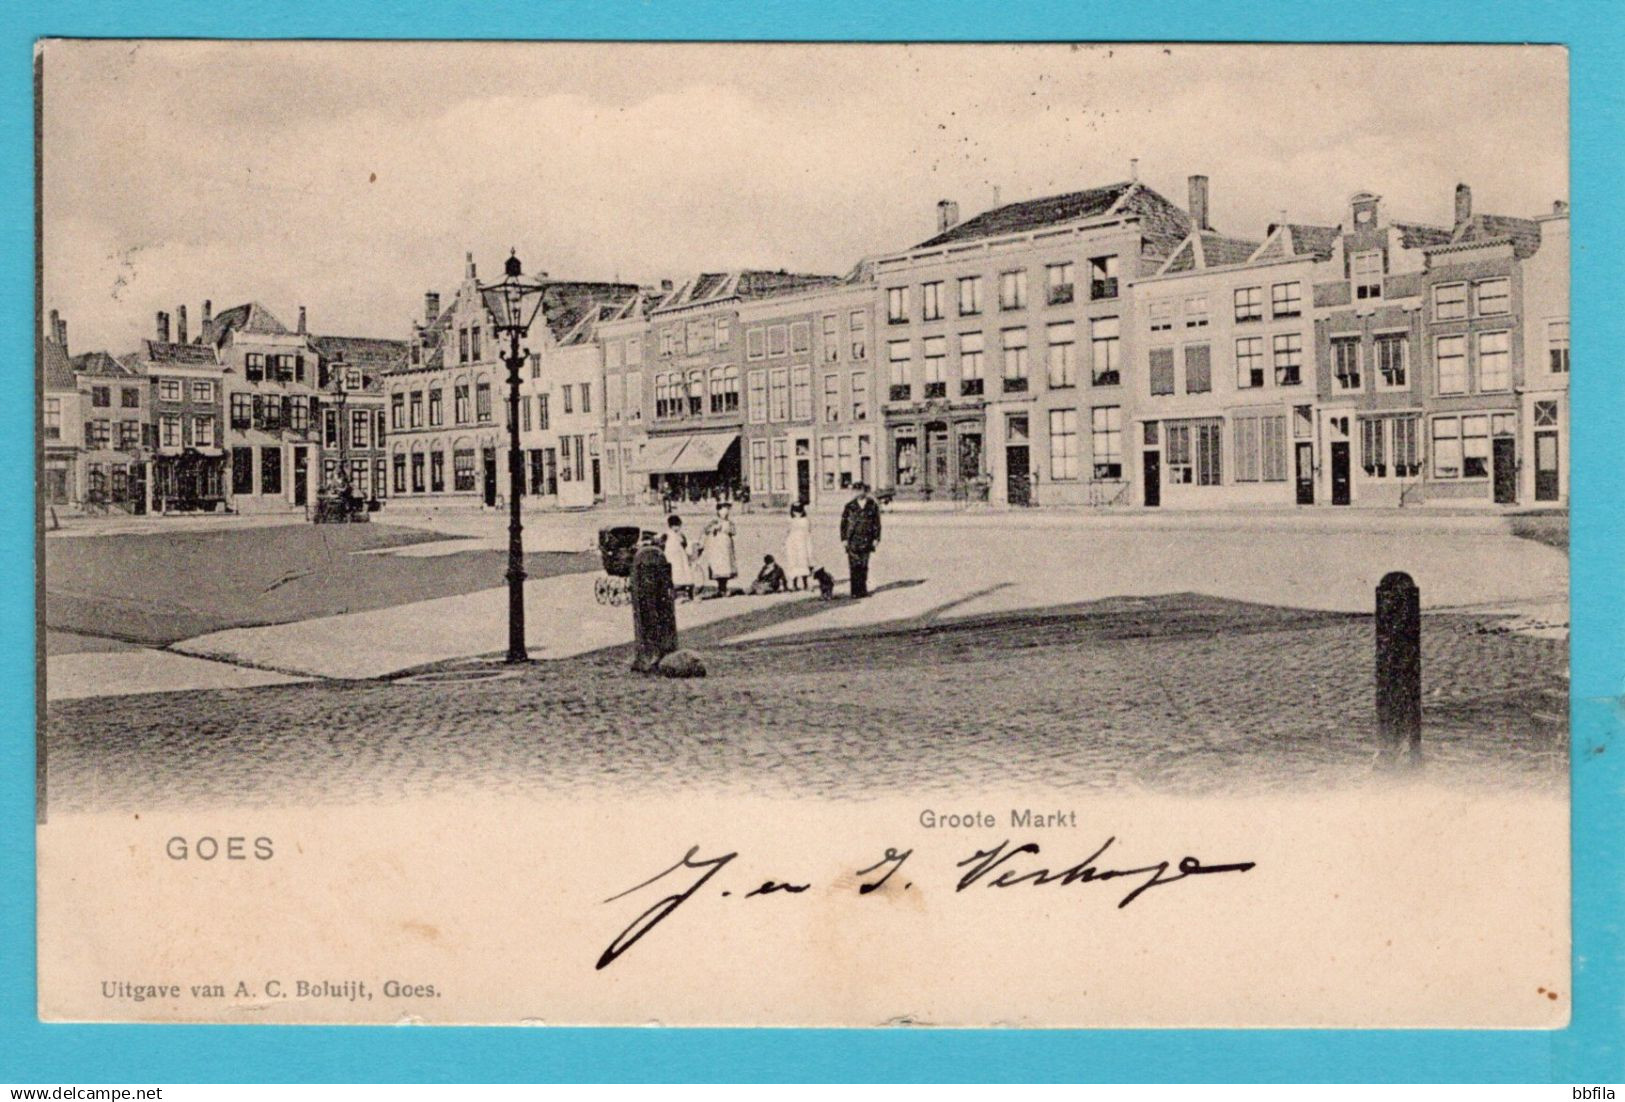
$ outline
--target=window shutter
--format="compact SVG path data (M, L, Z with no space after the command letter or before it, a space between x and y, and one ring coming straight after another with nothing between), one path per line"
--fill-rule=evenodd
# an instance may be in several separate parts
M1210 347L1205 344L1187 346L1185 349L1186 393L1205 393L1211 391L1211 368Z
M283 396L281 400L281 419L285 425L291 425L292 421L292 407L293 399L288 396Z
M295 379L301 382L305 381L306 375L306 363L304 354L296 355L295 364Z
M263 396L255 394L252 399L252 423L254 428L262 428L264 423Z
M1151 395L1171 395L1174 390L1174 357L1172 348L1155 348L1150 350L1149 367L1150 391Z

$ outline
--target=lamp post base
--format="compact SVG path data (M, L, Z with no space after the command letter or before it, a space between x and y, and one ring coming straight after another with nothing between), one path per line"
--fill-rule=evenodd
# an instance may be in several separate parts
M528 663L529 658L525 640L524 594L523 585L526 575L522 568L514 567L509 570L507 577L509 592L509 638L506 663L510 665Z

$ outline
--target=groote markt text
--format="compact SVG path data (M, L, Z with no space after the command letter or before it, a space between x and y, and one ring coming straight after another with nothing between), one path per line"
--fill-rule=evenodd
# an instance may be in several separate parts
M1046 888L1057 889L1105 884L1124 889L1115 906L1125 909L1150 890L1199 877L1244 873L1256 867L1252 860L1210 864L1195 856L1139 861L1106 856L1118 846L1115 836L1106 839L1080 860L1063 856L1058 860L1044 859L1039 843L1002 840L993 845L977 848L953 864L955 894L977 889ZM596 970L607 968L702 891L747 901L768 897L792 897L812 890L812 882L746 876L732 879L720 875L741 856L736 850L706 855L699 845L693 845L675 862L633 886L604 900L605 904L644 899L662 891L613 938L597 960ZM915 850L887 847L880 858L856 870L856 896L863 897L875 892L916 890L907 868ZM930 875L941 871L927 866L920 874Z

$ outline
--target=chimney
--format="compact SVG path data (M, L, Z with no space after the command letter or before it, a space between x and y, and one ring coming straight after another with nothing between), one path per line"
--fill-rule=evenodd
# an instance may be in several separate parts
M202 314L201 325L205 332L212 323L212 305L211 300L205 299L202 304Z
M184 344L188 342L187 312L185 304L177 306L176 323L176 337L177 343Z
M1130 182L1138 182L1138 170L1139 158L1131 158L1130 163Z
M1194 228L1200 230L1211 230L1209 218L1209 180L1205 175L1192 175L1188 178L1189 212Z
M170 334L169 327L169 315L165 312L159 310L156 314L156 340L161 343L168 343Z
M669 279L662 279L660 282L660 288L663 293L670 294L674 288L673 281Z
M476 278L476 268L472 252L466 252L466 278L471 279Z
M297 334L303 335L307 334L306 313L306 307L301 304L298 308Z
M433 323L440 313L440 296L438 292L430 291L425 293L424 300L424 322L426 326Z
M1566 215L1569 211L1569 205L1566 201L1560 200L1555 200L1552 206L1552 213L1555 215Z
M949 229L959 222L959 210L957 202L945 199L939 201L937 205L937 231L941 233Z
M48 339L61 344L61 328L59 311L53 308L49 313L49 324Z
M1470 221L1472 214L1472 199L1470 187L1464 183L1460 183L1456 186L1454 204L1455 208L1454 225L1459 227Z
M57 318L55 322L55 334L57 342L63 351L64 355L68 354L67 323L66 319ZM53 310L53 318L57 312Z

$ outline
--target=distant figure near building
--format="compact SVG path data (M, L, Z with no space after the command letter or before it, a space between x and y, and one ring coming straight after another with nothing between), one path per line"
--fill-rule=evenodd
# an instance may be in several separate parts
M853 598L866 598L868 594L868 559L881 539L881 521L879 505L869 495L868 485L860 481L853 485L855 496L844 508L841 519L840 534L849 561L850 589Z

